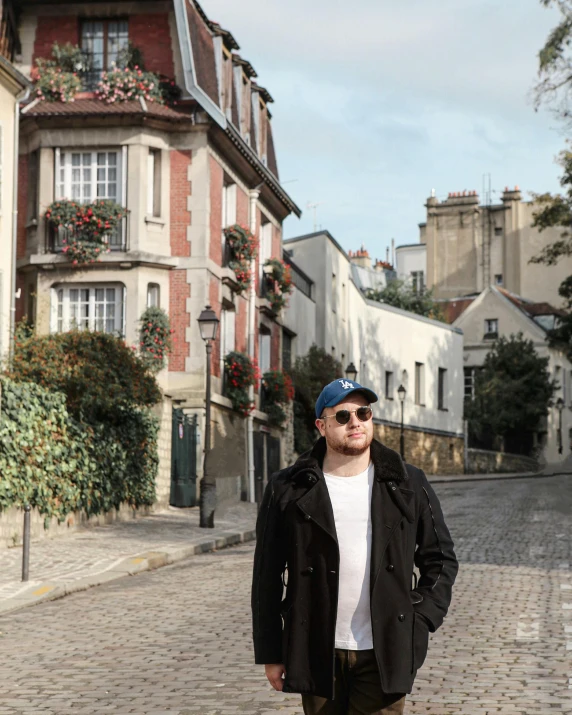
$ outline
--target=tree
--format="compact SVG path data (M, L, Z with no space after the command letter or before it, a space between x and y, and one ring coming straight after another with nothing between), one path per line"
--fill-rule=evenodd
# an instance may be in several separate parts
M551 107L559 118L569 121L572 117L571 111L572 89L572 55L570 48L572 41L572 0L539 0L544 7L555 7L561 12L561 20L551 31L538 55L539 63L539 80L534 89L534 100L536 110L542 103Z
M562 194L553 195L549 193L534 196L540 210L533 213L533 226L538 228L540 232L550 227L558 227L562 229L559 238L545 247L536 255L530 259L530 263L542 263L548 265L555 265L561 258L572 256L572 151L564 150L559 156L559 162L563 168L563 173L560 179L560 183L564 190ZM559 294L564 300L564 308L567 312L566 316L560 319L559 325L548 333L549 344L566 352L568 359L572 359L572 275L560 283Z
M317 345L313 344L306 355L297 358L294 365L290 371L295 390L293 409L294 409L294 448L299 455L310 448L319 436L318 432L315 426L315 403L324 386L337 378L344 377L341 363Z
M432 291L423 289L419 291L415 290L409 283L399 279L390 280L382 290L366 289L365 294L367 298L376 301L430 318L443 321L444 319L440 306L435 301L433 297Z
M532 340L528 340L520 333L509 338L501 337L496 341L485 359L483 367L475 376L475 390L474 399L465 401L465 417L469 422L472 434L483 442L493 437L501 437L507 443L512 445L512 451L526 451L526 437L536 431L542 418L547 415L553 403L552 397L557 386L555 380L551 380L548 366L549 358L538 356Z

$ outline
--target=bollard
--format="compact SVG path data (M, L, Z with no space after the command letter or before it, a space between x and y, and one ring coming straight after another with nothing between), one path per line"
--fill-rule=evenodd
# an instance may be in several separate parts
M28 581L29 573L29 562L30 540L30 530L31 508L29 504L27 504L24 509L24 523L23 546L22 575L22 582Z

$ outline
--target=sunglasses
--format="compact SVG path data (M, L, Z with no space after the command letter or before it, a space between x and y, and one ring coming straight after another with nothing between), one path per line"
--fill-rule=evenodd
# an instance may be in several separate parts
M326 420L330 417L335 417L337 422L341 425L347 424L350 420L351 414L355 412L359 420L363 422L368 421L372 416L372 408L369 406L363 406L352 411L344 409L337 411L335 414L320 418Z

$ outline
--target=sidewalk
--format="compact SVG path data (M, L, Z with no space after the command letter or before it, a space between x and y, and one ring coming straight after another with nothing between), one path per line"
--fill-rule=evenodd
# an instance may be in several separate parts
M106 526L87 528L70 535L31 543L29 581L23 585L21 579L22 548L0 549L0 615L46 600L51 600L123 577L177 562L196 554L255 539L256 505L242 502L215 519L216 529L203 529L199 527L199 507L183 510L170 508L152 515ZM562 465L550 465L539 473L428 475L430 483L469 482L532 477L536 478L571 472L562 470Z
M199 524L199 507L183 510L172 508L127 522L121 522L106 526L88 528L68 536L31 542L30 550L29 582L21 583L22 551L21 547L0 550L0 614L79 591L119 578L180 561L192 555L255 539L256 504L241 503L226 511L222 517L215 518L215 529L200 529Z

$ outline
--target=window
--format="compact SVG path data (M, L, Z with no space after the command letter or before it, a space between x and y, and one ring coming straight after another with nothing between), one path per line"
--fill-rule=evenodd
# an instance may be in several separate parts
M283 330L282 336L282 368L285 370L290 370L292 366L292 358L293 336L289 333Z
M273 228L271 223L263 217L260 232L259 260L260 282L262 288L264 282L262 281L264 269L264 264L267 259L271 258L272 254L272 238Z
M259 337L259 368L261 375L270 370L271 364L271 333L260 332Z
M438 371L438 410L446 410L447 408L446 402L447 388L447 369L439 368Z
M484 338L498 338L498 319L494 319L485 319L485 333Z
M474 389L476 367L464 367L464 397L472 400L474 397Z
M26 221L28 222L38 218L38 190L39 168L39 151L37 150L29 155L28 163L27 192L27 202Z
M344 322L346 319L346 284L342 282L341 291L341 317Z
M411 274L412 284L412 288L415 293L420 293L424 291L425 284L424 281L424 271L412 271Z
M221 222L222 229L226 228L236 223L237 191L236 184L233 183L225 176L223 185L221 202L222 208ZM223 257L222 262L223 266L227 265L230 258L229 252L227 249L225 234L221 230L222 253Z
M415 365L415 404L422 406L426 405L425 404L424 394L425 392L425 364L416 362Z
M221 360L225 358L227 354L235 350L235 337L236 311L229 309L223 309L221 312Z
M61 151L57 163L56 190L57 198L65 198L75 200L79 202L90 202L96 199L109 199L121 204L121 160L119 151L76 152L68 151Z
M503 275L501 274L495 274L494 278L495 280L495 284L498 285L502 285L503 283Z
M503 233L503 228L500 226L495 226L494 229L494 235L497 236L501 236Z
M393 400L394 382L394 373L391 371L385 371L385 398L388 399Z
M161 154L160 150L150 149L148 157L148 169L147 173L148 177L147 190L147 215L157 217L161 216Z
M54 319L52 323L52 332L61 332L76 328L82 330L94 330L120 334L124 334L124 319L123 315L124 301L124 287L118 284L100 284L96 285L68 285L59 287L55 292Z
M153 283L149 283L147 289L147 307L160 307L160 288L159 284Z
M85 81L87 89L94 89L101 76L102 72L110 69L117 60L118 54L128 46L128 24L126 20L101 20L97 21L83 21L81 28L81 48L90 56L92 69L86 74Z

